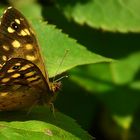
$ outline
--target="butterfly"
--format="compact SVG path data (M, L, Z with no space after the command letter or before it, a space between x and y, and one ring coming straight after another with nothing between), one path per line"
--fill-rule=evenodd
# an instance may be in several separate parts
M31 107L34 104L50 104L53 100L56 94L54 93L60 88L61 84L60 82L49 82L48 74L45 68L44 63L40 51L37 39L35 34L33 30L24 16L16 9L12 7L8 7L4 12L1 18L0 27L0 111L6 111L17 110Z

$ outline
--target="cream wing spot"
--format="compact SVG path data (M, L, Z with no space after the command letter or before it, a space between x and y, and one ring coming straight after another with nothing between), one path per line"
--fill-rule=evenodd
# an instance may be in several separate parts
M27 81L30 82L31 82L38 79L39 81L38 77L39 78L38 76L35 77L27 78Z
M20 24L20 20L19 19L15 19L15 22L18 24Z
M26 55L26 59L31 61L35 61L36 59L36 57L32 55Z
M4 14L8 11L6 10L8 9L4 10L3 14Z
M0 96L4 97L9 93L7 92L2 92L1 94L0 92Z
M20 77L20 74L18 73L16 73L11 76L12 78L16 78Z
M12 6L10 6L7 8L8 10L12 8Z
M26 44L25 46L27 50L32 50L33 49L33 45L29 44Z
M8 26L7 31L10 33L14 33L15 31L13 28L9 27Z
M25 74L26 77L32 76L36 73L32 71L30 72Z
M2 59L5 61L7 61L7 57L4 55L3 54Z
M0 81L3 83L5 83L9 81L11 79L9 78L4 78Z
M12 45L14 48L18 48L21 47L20 42L16 40L15 39L12 43Z
M25 36L30 35L30 31L29 30L25 28L26 29L22 29L19 34L21 36Z
M21 30L19 35L24 36L28 35L27 34L24 30Z
M11 73L15 71L16 70L10 69L6 72Z
M8 46L4 45L2 46L5 51L9 51L10 50Z
M26 28L23 30L28 34L26 35L30 35L30 33L28 29Z
M16 63L15 66L20 66L22 64L20 63Z
M27 69L31 67L31 66L27 64L28 65L26 65L22 67L21 67L20 71L26 70Z

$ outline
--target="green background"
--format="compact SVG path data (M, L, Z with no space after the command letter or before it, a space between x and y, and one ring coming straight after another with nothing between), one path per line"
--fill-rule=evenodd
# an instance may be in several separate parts
M62 76L58 74L67 75L70 77L62 79L62 88L60 91L54 104L57 111L61 112L60 115L56 113L56 120L50 120L45 109L40 112L36 109L26 118L22 112L17 113L12 113L10 120L6 118L2 124L6 130L2 129L0 138L4 140L7 135L11 138L13 133L19 139L19 134L22 139L31 137L35 139L43 138L46 139L46 135L42 132L46 127L54 133L53 137L48 137L51 139L92 139L87 133L87 132L98 140L98 139L107 140L139 140L140 125L139 114L140 108L140 25L140 4L139 0L88 0L59 0L55 1L51 0L39 0L41 1L27 0L8 0L10 1L0 1L1 13L9 4L15 7L25 15L37 33L37 37L45 60L45 64L47 68L50 78L54 77L57 74L59 78ZM31 130L30 127L31 123L36 130ZM65 55L66 50L69 50L66 56ZM71 117L77 121L74 122L70 117ZM2 119L6 114L2 114ZM39 117L35 117L37 113ZM24 133L25 129L28 133ZM70 116L68 118L64 115ZM62 64L60 64L63 58ZM82 130L79 125L83 128Z

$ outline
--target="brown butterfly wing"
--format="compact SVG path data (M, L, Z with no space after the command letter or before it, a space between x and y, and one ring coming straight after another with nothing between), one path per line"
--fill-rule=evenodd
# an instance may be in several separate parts
M6 62L3 66L0 71L0 110L15 110L24 108L29 107L35 104L41 103L41 104L45 103L49 104L50 103L53 96L50 91L49 88L48 83L47 85L46 80L39 68L33 63L31 61L21 58L12 58Z

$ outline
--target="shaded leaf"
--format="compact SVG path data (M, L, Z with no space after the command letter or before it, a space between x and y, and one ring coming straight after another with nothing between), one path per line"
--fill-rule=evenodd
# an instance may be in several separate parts
M9 139L13 140L18 139L31 139L31 138L36 140L41 139L72 139L76 140L81 139L89 140L93 138L87 133L79 127L74 120L58 112L55 112L55 118L47 108L40 107L36 107L29 115L26 114L28 113L23 111L17 112L1 112L0 116L1 120L0 125L0 133L1 131L0 138L3 139Z
M129 1L121 0L105 0L107 1L101 0L78 0L76 1L72 0L66 1L62 0L58 0L57 2L58 6L68 18L70 18L74 19L77 23L82 24L86 23L87 24L92 27L97 28L103 28L101 29L115 32L114 31L126 32L130 31L135 32L139 32L140 30L140 8L139 10L140 1L138 0Z

